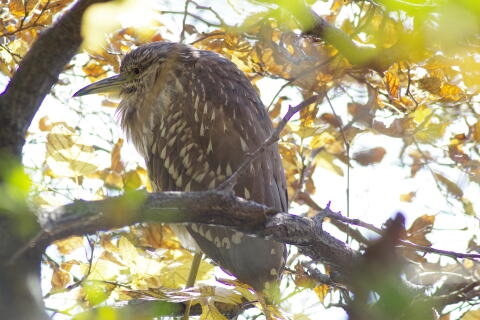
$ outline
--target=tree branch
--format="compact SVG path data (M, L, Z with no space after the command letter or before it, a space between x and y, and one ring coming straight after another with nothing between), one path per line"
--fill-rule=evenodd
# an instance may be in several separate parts
M173 192L151 193L137 192L120 197L97 201L76 201L71 204L58 208L51 212L44 212L39 215L39 221L44 231L39 241L43 245L73 235L79 235L117 228L136 223L153 221L157 222L176 223L190 222L228 226L235 230L275 240L297 246L300 252L316 261L332 266L332 280L339 283L347 282L351 272L350 267L354 265L360 255L323 230L321 226L324 212L312 219L283 213L260 204L237 197L232 194L219 191L204 191L202 192Z
M81 43L81 19L87 7L94 3L103 2L108 0L80 0L69 10L50 28L42 33L22 60L17 71L10 81L5 91L0 97L0 152L3 163L7 155L13 155L19 160L21 156L27 130L33 118L44 98L50 91L65 66L76 53ZM6 319L48 319L41 300L40 279L40 259L43 247L32 248L17 258L15 264L8 264L8 258L22 247L25 241L25 235L19 232L19 221L26 216L24 212L6 213L0 212L0 277L0 315Z
M0 136L2 136L0 148L18 156L21 154L21 150L24 144L24 138L30 123L45 97L57 81L60 74L65 66L77 52L82 40L80 32L81 28L81 21L84 11L92 4L110 0L83 0L77 2L72 9L65 13L59 21L50 28L42 33L22 60L16 72L10 81L5 91L0 97Z

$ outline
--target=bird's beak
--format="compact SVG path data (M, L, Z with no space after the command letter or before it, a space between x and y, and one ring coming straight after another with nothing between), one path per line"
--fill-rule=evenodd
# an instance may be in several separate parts
M93 94L111 92L117 92L121 90L123 84L127 82L132 79L128 73L120 73L120 74L107 78L101 80L93 83L81 89L72 96L75 97Z

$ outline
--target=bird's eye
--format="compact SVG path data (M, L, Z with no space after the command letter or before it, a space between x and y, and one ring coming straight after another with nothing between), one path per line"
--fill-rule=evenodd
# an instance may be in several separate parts
M137 75L140 73L140 69L138 68L134 68L133 67L132 72Z

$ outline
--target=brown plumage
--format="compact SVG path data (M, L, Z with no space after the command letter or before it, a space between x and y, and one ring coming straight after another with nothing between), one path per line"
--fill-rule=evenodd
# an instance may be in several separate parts
M152 183L156 191L196 191L213 189L225 180L241 163L246 153L256 150L272 132L272 124L258 95L245 75L230 61L214 52L199 50L183 44L164 42L158 42L142 46L127 54L122 62L120 75L115 79L117 87L120 79L121 101L118 111L122 128L145 160ZM285 246L277 242L249 236L224 227L190 224L185 227L204 253L216 262L226 271L259 290L264 288L265 283L277 279L284 265ZM273 145L253 162L234 188L236 195L259 202L286 212L288 204L284 173L277 146ZM78 95L97 92L94 84L80 91ZM103 80L103 90L113 81Z

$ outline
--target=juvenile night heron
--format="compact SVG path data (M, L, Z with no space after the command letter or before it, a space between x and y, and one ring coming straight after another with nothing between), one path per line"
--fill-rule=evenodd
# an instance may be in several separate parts
M258 95L245 75L230 61L214 52L199 50L184 44L165 42L157 42L141 46L125 56L121 65L120 74L97 82L78 91L75 96L119 90L122 99L118 109L121 126L140 154L144 157L152 184L156 191L201 191L215 188L235 171L248 153L259 147L272 132L272 123ZM179 238L191 235L200 249L227 272L262 292L266 284L278 279L285 262L285 246L277 242L249 236L224 227L190 224L180 228ZM285 178L277 145L273 145L253 161L245 174L240 178L234 189L236 195L249 199L286 212L288 203Z

